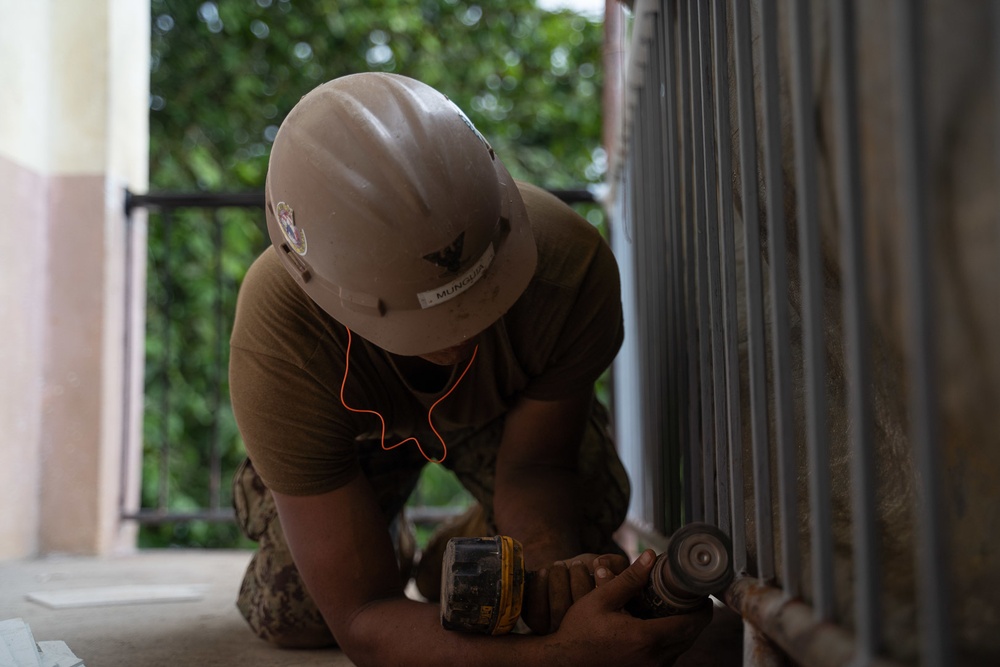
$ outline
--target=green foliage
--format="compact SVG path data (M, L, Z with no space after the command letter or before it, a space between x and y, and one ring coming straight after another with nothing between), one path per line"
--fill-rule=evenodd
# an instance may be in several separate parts
M441 90L466 111L515 177L555 189L600 182L605 164L600 139L602 26L568 12L548 13L535 8L533 0L220 0L152 0L150 154L152 191L223 191L263 189L271 140L283 118L302 95L326 80L359 71L391 71L417 78ZM229 479L244 454L227 396L228 339L237 290L247 268L266 242L259 210L224 209L216 216L192 210L150 215L146 392L143 507L154 507L164 495L171 510L230 505ZM141 542L145 546L223 546L238 543L230 525L197 523L144 527ZM437 466L429 466L416 503L462 503L458 483ZM218 498L208 498L210 454L214 446L223 458ZM603 224L599 208L584 212L595 225Z
M265 235L253 212L223 208L214 215L194 209L182 209L169 215L156 213L150 214L150 242L148 251L146 365L142 506L155 507L164 498L171 510L184 512L212 507L231 508L230 477L245 454L228 397L229 338L238 285L253 257L265 246ZM198 522L194 524L176 523L145 527L140 534L140 546L169 546L173 544L208 546L232 545L237 535L229 525ZM213 453L222 463L212 472ZM217 483L216 494L211 494L213 473Z
M458 481L455 474L442 465L427 465L422 469L420 483L408 502L409 506L448 507L464 508L471 504L471 498Z
M255 548L256 544L244 536L239 528L234 522L214 523L203 521L179 521L159 525L154 528L147 527L140 531L138 543L139 548L187 547L230 549L236 548L249 549Z
M282 119L301 96L325 80L360 71L391 71L417 78L441 90L461 106L492 144L514 176L555 188L600 181L603 171L600 147L602 25L567 12L551 13L535 9L533 0L482 0L474 4L457 0L317 0L293 3L289 0L152 0L151 144L152 180L156 187L259 188L263 184L270 141Z
M422 470L420 480L416 489L406 504L411 507L435 507L466 508L472 504L473 498L462 486L455 474L442 465L425 465ZM418 545L421 549L425 547L433 531L433 526L417 525L415 533Z

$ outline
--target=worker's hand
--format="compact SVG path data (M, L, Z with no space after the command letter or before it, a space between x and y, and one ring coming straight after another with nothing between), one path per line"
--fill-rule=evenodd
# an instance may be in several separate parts
M646 620L636 618L624 611L625 605L639 593L648 581L655 557L652 551L646 551L630 566L617 575L611 568L598 566L595 572L596 589L578 601L568 610L558 631L550 637L556 647L576 647L580 652L581 664L612 664L623 667L672 665L676 658L687 650L710 621L712 616L712 605L707 605L695 612L663 618Z
M588 553L564 560L557 561L548 567L537 571L526 586L521 617L535 634L548 634L557 630L570 606L595 588L594 571L601 566L617 574L628 568L628 560L623 556L616 554L599 555Z

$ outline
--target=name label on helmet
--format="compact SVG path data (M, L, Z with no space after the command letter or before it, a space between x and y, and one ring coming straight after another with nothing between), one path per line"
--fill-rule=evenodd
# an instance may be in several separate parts
M425 309L447 301L467 290L483 276L493 260L495 255L493 244L490 243L475 265L463 275L448 283L437 288L416 294L421 307Z

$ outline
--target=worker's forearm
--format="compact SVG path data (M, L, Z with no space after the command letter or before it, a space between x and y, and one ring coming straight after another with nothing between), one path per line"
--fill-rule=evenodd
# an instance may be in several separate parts
M346 636L338 637L341 647L352 662L360 667L392 665L407 665L412 667L469 664L487 667L517 665L521 667L536 665L548 667L559 664L558 651L553 651L547 638L515 634L496 637L447 631L439 624L439 606L400 598L373 602L357 612L351 622L343 630Z
M488 667L605 667L609 665L636 667L654 664L669 664L687 648L711 617L710 606L705 611L644 621L622 612L622 606L646 585L655 560L652 550L647 552L618 576L604 566L594 570L596 588L574 602L557 631L547 635L475 635L443 630L440 624L438 606L396 597L372 601L356 609L338 622L333 616L334 633L346 655L359 667L393 665L440 667L444 665L474 665Z
M580 523L577 498L578 476L574 469L532 466L506 470L498 470L495 491L494 508L497 527L500 533L516 538L524 544L526 565L530 570L545 566L553 561L572 557L580 553Z

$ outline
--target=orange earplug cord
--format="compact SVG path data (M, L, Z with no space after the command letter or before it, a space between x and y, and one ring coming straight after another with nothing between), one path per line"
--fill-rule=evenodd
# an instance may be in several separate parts
M478 350L478 343L474 349L471 358L459 377L449 390L432 404L427 413L427 419L431 429L442 445L442 455L438 460L427 455L418 439L412 436L390 446L386 446L385 442L386 424L382 415L374 410L354 408L347 405L344 399L344 392L350 368L350 353L352 342L352 334L350 329L345 327L348 335L344 374L340 390L340 399L344 408L352 412L373 414L379 418L381 425L381 448L386 451L394 449L408 442L413 441L420 452L429 463L442 463L447 455L447 446L443 438L434 425L432 419L432 413L436 407L453 393L470 369L476 357Z

